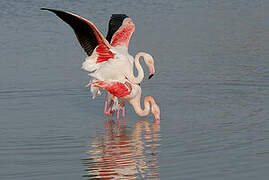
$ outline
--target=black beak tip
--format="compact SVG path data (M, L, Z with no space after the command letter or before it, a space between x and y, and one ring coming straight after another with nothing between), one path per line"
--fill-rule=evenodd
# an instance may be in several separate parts
M152 78L154 74L151 74L148 79L151 79Z

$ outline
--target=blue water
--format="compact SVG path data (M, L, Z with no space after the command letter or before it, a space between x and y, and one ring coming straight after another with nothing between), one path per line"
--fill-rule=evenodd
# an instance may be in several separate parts
M100 179L104 177L132 179L171 179L237 180L268 179L269 157L269 53L269 2L264 0L236 0L216 1L210 0L200 1L196 0L162 1L158 0L136 1L65 1L45 0L41 2L35 1L20 1L10 0L0 2L0 55L0 169L0 179L6 180L53 179ZM150 80L146 80L141 84L144 96L154 96L161 109L161 125L154 123L152 115L142 119L135 115L131 107L127 106L126 127L118 127L115 122L115 118L104 117L103 112L104 96L92 100L88 89L83 87L88 81L87 72L80 70L81 64L86 56L78 43L72 30L52 13L40 11L41 7L67 10L78 14L92 21L105 35L109 18L112 13L126 13L134 20L136 30L130 42L129 51L132 56L141 51L148 52L154 56L157 74Z

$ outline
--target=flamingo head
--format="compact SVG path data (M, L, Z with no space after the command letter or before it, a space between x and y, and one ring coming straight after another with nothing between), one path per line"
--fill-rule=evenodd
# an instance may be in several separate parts
M152 56L148 54L145 54L144 56L146 65L147 65L149 72L149 78L150 80L155 73L154 60Z

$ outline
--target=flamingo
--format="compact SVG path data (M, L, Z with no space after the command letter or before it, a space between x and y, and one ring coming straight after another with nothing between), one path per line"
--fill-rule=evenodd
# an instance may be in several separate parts
M88 84L91 85L96 86L104 89L107 91L111 94L117 97L119 102L118 104L117 113L117 121L119 125L119 112L122 106L122 118L124 122L125 114L125 103L128 102L131 104L137 115L142 116L147 116L150 112L150 103L151 105L151 112L154 116L155 119L158 123L160 120L160 109L153 97L149 96L145 97L144 100L144 109L141 108L141 102L140 104L141 95L142 91L140 86L132 83L126 79L123 81L116 80L114 81L98 81Z
M54 13L65 22L71 26L74 31L79 42L82 47L87 54L88 55L82 65L82 69L91 72L93 72L88 75L93 78L92 82L99 80L105 81L106 80L121 80L128 79L131 83L138 84L144 79L144 72L138 58L143 57L149 71L149 80L155 73L154 62L153 58L150 54L143 52L138 53L134 59L128 52L129 41L135 29L135 26L131 18L124 14L113 14L110 19L108 33L106 39L101 33L94 24L90 21L73 13L53 9L41 8L41 10L46 10ZM97 94L100 95L100 89L92 86L91 91L94 99ZM106 105L109 98L107 93L105 104L105 108L104 115L110 115L112 114L106 111ZM138 73L136 77L134 76L133 67L134 63Z

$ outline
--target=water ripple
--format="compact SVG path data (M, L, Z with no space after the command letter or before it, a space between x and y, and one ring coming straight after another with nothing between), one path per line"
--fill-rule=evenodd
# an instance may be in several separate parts
M133 179L139 177L145 179L153 179L159 178L159 168L158 155L159 153L158 148L160 145L159 140L160 142L161 137L159 133L159 124L152 123L152 127L146 120L138 120L133 129L122 127L118 128L113 120L111 120L105 123L105 136L97 136L89 147L87 154L87 158L83 159L83 163L86 168L86 174L83 176L89 179L101 179L106 178L117 179L121 178L128 179Z

